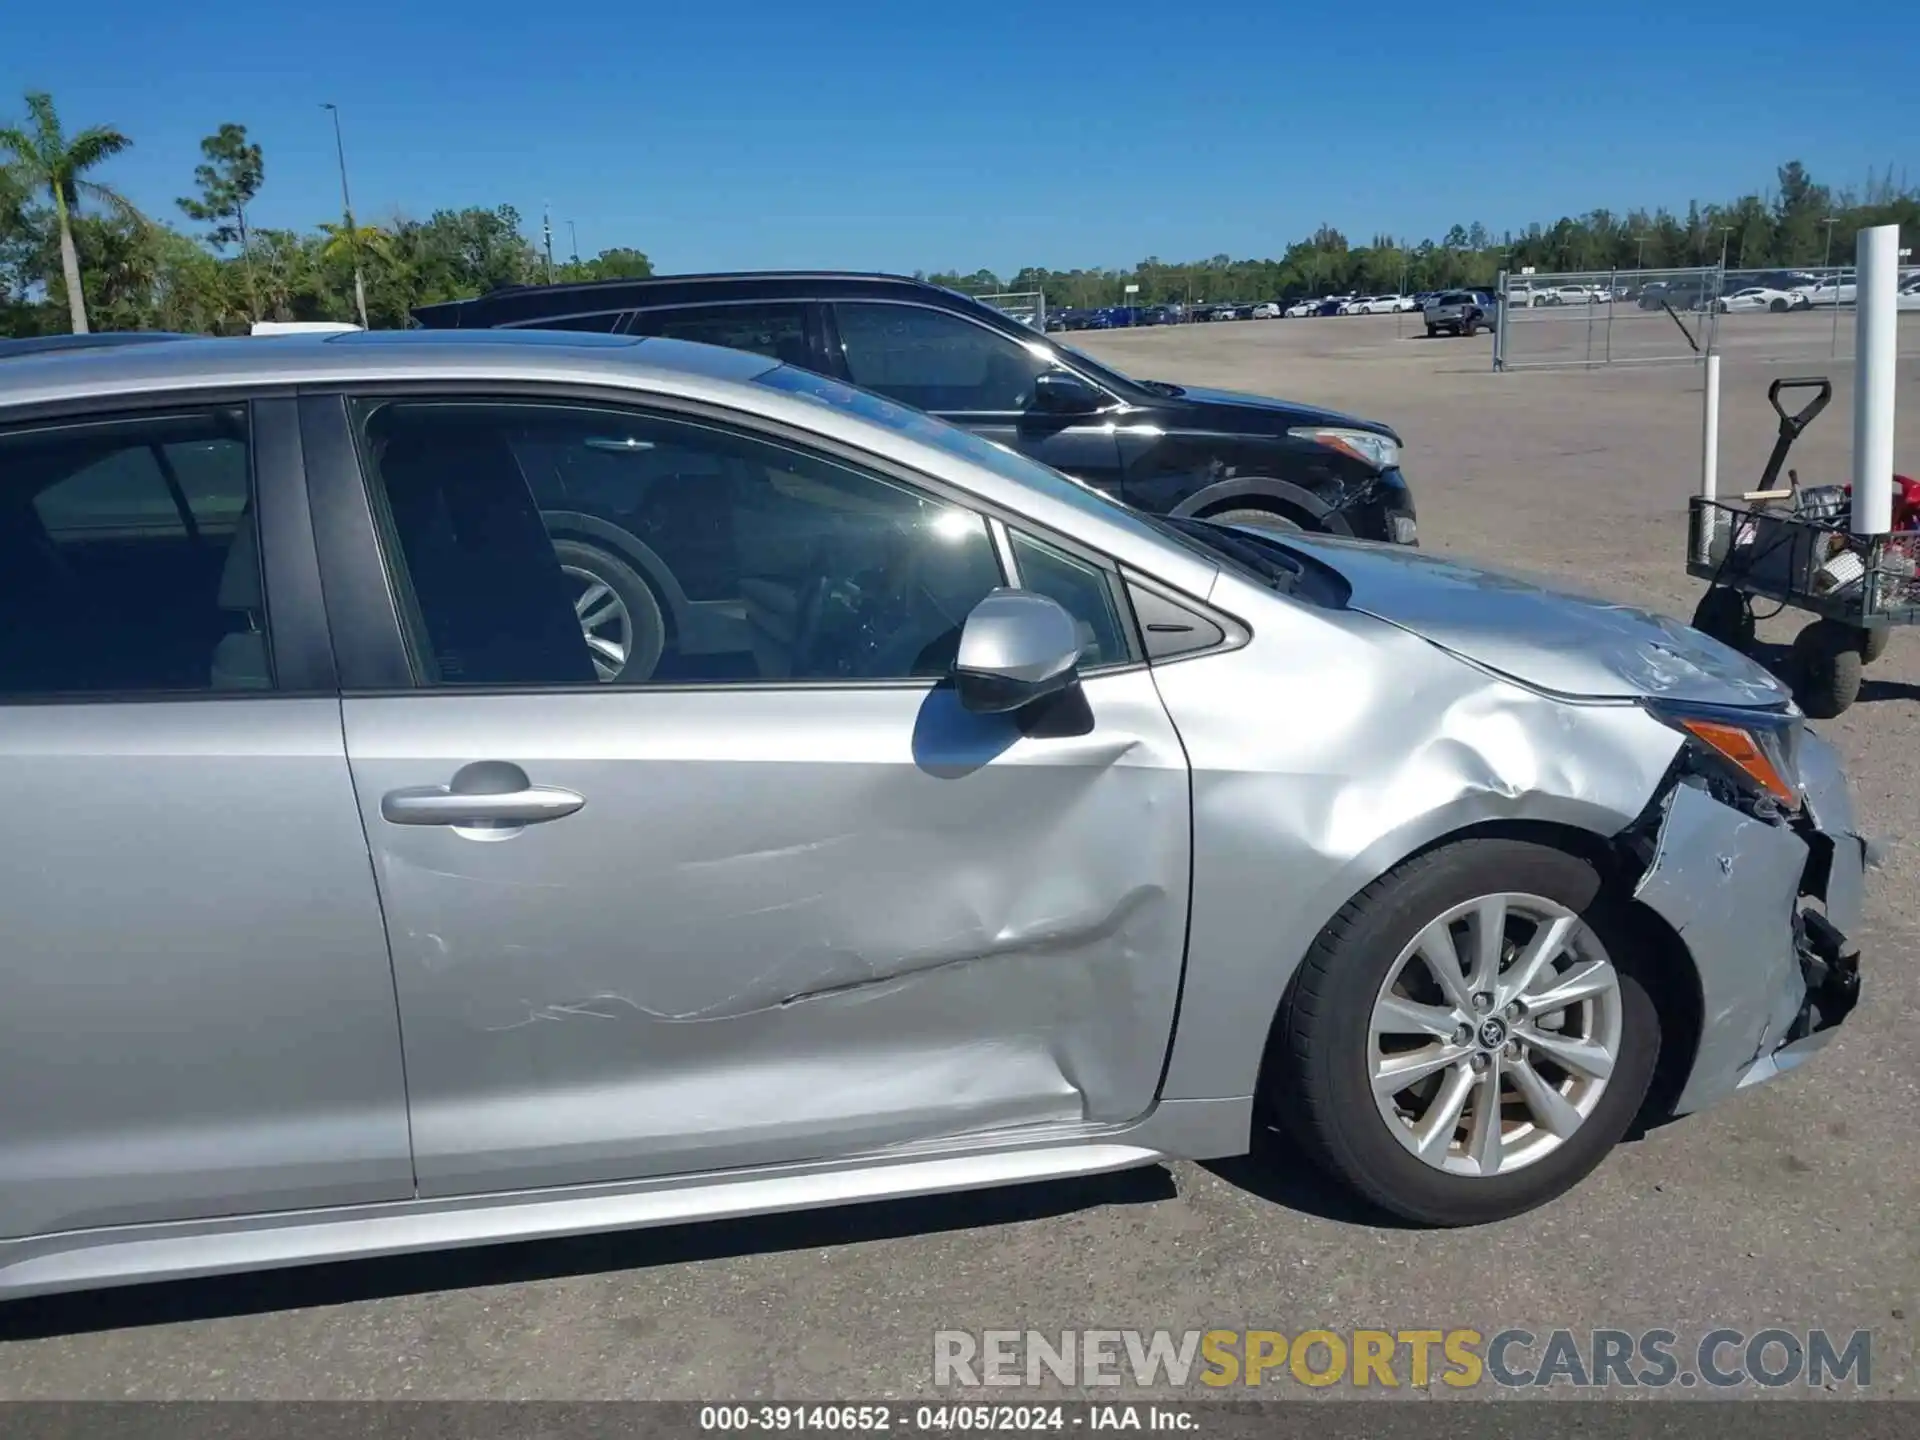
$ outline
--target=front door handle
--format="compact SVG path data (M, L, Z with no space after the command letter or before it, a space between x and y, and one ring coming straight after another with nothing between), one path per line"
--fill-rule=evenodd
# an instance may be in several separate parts
M453 793L442 787L415 787L390 791L382 797L381 816L390 823L413 825L476 825L490 823L532 824L562 818L580 810L586 802L579 793L556 787L538 786L510 793L476 795Z
M449 785L409 787L386 792L381 801L381 817L389 823L407 825L478 826L522 825L546 822L572 815L586 804L584 796L565 788L533 785L519 766L504 762L480 762L461 767Z

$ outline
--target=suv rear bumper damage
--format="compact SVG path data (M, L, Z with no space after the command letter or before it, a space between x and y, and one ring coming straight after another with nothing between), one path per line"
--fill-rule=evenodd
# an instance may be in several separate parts
M1672 926L1691 953L1701 988L1702 1024L1698 1050L1673 1111L1688 1114L1793 1068L1826 1044L1857 1003L1859 984L1858 930L1862 911L1867 847L1857 830L1837 758L1826 742L1806 733L1800 755L1807 816L1795 826L1754 818L1681 781L1665 797L1656 852L1633 894Z

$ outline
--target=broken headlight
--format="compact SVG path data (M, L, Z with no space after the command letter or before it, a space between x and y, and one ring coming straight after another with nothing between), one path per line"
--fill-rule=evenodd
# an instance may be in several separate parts
M1292 438L1307 440L1355 459L1378 472L1392 469L1399 464L1401 446L1395 438L1372 431L1338 426L1304 426L1291 428L1288 433Z
M1691 768L1711 784L1716 781L1748 800L1792 814L1802 807L1796 754L1801 721L1795 714L1728 707L1684 705L1649 700L1645 707L1654 717L1687 737L1686 758Z

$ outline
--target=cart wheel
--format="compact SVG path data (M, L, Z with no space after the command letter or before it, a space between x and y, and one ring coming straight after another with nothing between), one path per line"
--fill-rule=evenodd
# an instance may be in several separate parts
M1889 624L1862 628L1861 650L1863 663L1870 664L1876 661L1886 652L1892 628Z
M1822 618L1806 626L1795 639L1792 649L1795 700L1811 719L1830 719L1844 712L1857 698L1861 683L1863 663L1862 630L1835 620Z
M1714 586L1705 593L1697 605L1692 618L1692 626L1714 639L1744 653L1750 652L1755 636L1755 623L1751 609L1744 594L1726 586Z

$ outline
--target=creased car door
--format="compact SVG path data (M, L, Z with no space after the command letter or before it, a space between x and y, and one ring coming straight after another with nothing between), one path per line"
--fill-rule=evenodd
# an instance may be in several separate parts
M1136 670L1090 680L1091 734L1045 740L958 710L951 689L384 697L346 701L348 744L381 879L403 1014L417 1168L423 1193L512 1188L830 1156L1002 1127L1120 1123L1150 1109L1168 1040L1180 972L1189 866L1185 762L1148 674ZM449 780L487 760L585 800L577 812L509 834L392 822L380 813L383 795Z
M1139 667L1089 676L1085 733L1026 734L1014 719L970 715L934 680L806 682L760 655L762 681L595 686L582 654L481 651L488 636L446 609L462 593L500 625L559 648L575 612L540 599L537 516L515 521L512 468L466 427L468 408L398 402L393 423L450 426L431 448L388 443L377 466L390 499L397 465L448 463L445 485L498 490L478 582L465 592L429 577L423 614L437 688L345 697L347 744L389 926L403 1026L416 1165L423 1193L470 1193L834 1157L1023 1127L1088 1127L1128 1121L1151 1109L1168 1042L1181 972L1189 872L1188 785L1184 755L1149 674ZM823 485L897 487L828 462L798 461L763 502L803 536L843 523L812 500ZM583 431L604 454L668 443L662 424L581 409ZM781 582L759 578L745 596L777 642ZM784 547L741 535L742 575L766 570ZM975 516L936 506L937 525L985 538ZM489 665L488 692L459 688L445 678L453 644L467 685ZM553 680L517 688L511 680L536 665ZM452 552L433 562L444 577L466 562ZM410 572L427 575L425 549L406 554ZM507 593L527 597L524 613L499 608ZM414 496L396 514L427 513Z

